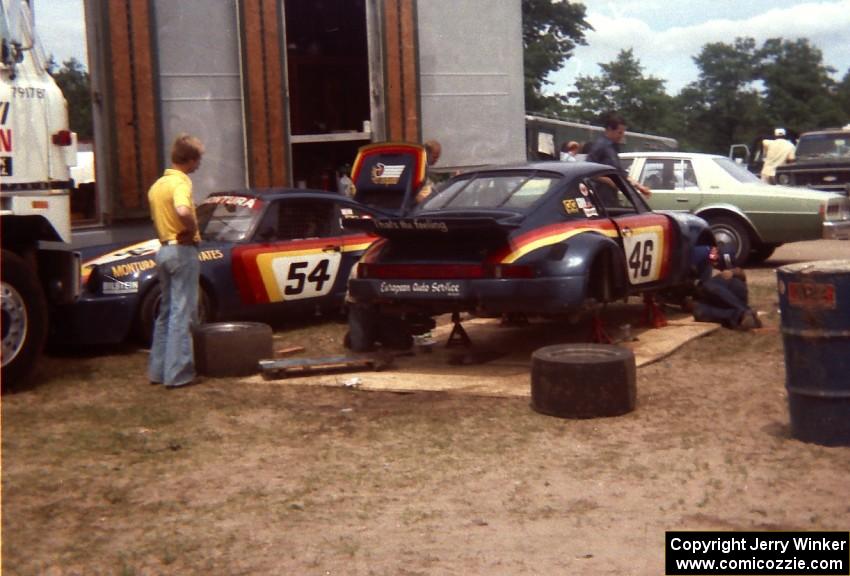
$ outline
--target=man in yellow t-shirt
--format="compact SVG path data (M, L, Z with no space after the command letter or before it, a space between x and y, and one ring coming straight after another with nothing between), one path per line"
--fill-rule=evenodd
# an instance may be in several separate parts
M770 184L775 184L775 180L776 168L789 162L793 162L795 158L795 148L794 144L785 139L786 133L784 128L776 128L774 132L775 140L763 140L763 149L764 163L761 172L761 178L763 182Z
M192 195L192 182L188 175L197 171L205 148L198 138L181 133L175 140L171 152L171 167L149 188L148 197L152 218L161 244L156 259L161 301L154 327L148 371L150 382L171 389L192 384L195 376L191 327L197 311L200 268L197 248L200 238Z

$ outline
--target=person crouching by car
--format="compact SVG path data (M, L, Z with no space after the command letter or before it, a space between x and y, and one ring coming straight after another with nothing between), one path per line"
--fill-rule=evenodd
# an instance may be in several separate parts
M697 280L694 299L685 306L691 310L696 321L719 323L728 328L747 331L762 326L757 315L749 306L745 271L738 267L732 267L730 255L721 253L716 246L696 246L692 253L692 268L697 276Z

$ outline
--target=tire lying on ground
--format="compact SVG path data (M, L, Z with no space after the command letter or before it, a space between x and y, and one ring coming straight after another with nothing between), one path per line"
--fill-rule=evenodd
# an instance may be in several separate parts
M634 409L636 397L636 367L634 355L630 350L618 346L602 344L564 344L544 347L537 350L532 354L531 395L533 409L544 414L568 418L585 418L615 416L627 413Z
M272 329L268 324L253 322L219 322L200 325L193 333L195 364L196 371L200 374L213 377L246 376L260 372L259 361L273 358L273 348Z

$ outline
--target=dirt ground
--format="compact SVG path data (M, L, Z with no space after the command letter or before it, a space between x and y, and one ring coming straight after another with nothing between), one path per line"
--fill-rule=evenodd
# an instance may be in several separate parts
M394 393L234 379L211 379L185 390L169 391L148 385L145 375L146 352L130 348L44 358L38 385L2 398L2 566L4 574L89 575L196 574L249 575L615 574L662 575L666 530L845 530L850 529L850 447L829 448L797 441L790 434L774 266L798 260L850 257L850 243L807 243L813 252L782 248L765 266L749 270L752 302L762 312L765 328L749 333L720 330L687 344L667 358L639 369L637 410L616 418L569 420L540 415L522 398L486 398L453 393ZM284 328L277 333L278 345L304 345L313 354L339 352L344 325L322 323ZM492 374L492 364L446 365L437 355L428 361L448 379ZM528 342L553 329L543 325L530 327ZM527 357L518 364L517 379L528 382Z

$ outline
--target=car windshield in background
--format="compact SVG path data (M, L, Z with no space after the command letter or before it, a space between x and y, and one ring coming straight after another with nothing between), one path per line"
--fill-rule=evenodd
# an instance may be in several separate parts
M735 179L740 182L745 183L761 182L760 178L741 165L727 158L713 158L712 160L720 166Z
M428 199L423 206L424 210L483 208L502 208L525 209L541 198L561 176L555 175L543 175L532 173L489 174L483 173L470 178L463 178L452 182L438 194Z
M796 150L796 159L813 158L850 158L850 133L844 132L836 133L812 134L800 138Z
M207 241L238 242L244 240L251 229L256 217L260 212L262 201L258 199L241 196L214 196L206 199L197 209L197 215L202 238Z

